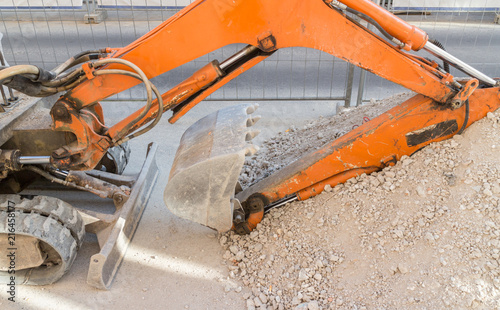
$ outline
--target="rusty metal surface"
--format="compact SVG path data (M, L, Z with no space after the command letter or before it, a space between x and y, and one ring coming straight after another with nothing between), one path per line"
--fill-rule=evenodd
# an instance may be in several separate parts
M102 198L122 199L130 194L130 189L125 187L126 186L121 187L114 184L91 176L81 171L70 171L67 176L65 181L72 183L84 188L100 192L103 196ZM119 195L123 198L118 198Z

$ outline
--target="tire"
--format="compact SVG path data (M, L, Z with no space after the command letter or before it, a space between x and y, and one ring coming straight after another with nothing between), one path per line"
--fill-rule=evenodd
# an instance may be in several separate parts
M0 238L6 239L10 229L14 228L16 236L29 236L38 240L38 252L23 253L21 246L16 253L16 257L33 256L43 257L43 262L38 266L14 271L17 284L42 285L54 283L64 275L70 268L83 241L85 230L83 221L76 209L67 203L57 198L42 196L0 195ZM11 274L6 271L6 266L1 266L0 277L0 282L9 284ZM14 218L14 225L7 220Z
M129 161L131 151L130 147L127 142L109 149L108 151L101 160L98 164L95 169L102 171L108 172L121 175L125 169Z

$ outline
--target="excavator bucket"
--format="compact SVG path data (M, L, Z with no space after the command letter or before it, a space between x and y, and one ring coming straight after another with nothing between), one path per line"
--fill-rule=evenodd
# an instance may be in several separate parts
M222 233L232 228L234 205L233 201L235 189L246 156L252 155L257 151L257 147L248 142L257 135L259 131L253 131L249 128L260 118L249 116L257 109L258 105L244 104L222 109L199 120L186 130L181 139L170 174L168 183L164 192L164 199L167 206L177 216L190 220L215 229Z

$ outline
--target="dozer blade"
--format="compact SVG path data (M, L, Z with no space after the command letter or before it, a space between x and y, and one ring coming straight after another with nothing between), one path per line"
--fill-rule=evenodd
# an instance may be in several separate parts
M141 170L137 176L132 187L130 195L117 214L117 218L109 225L103 224L102 230L94 231L99 239L101 234L106 236L102 245L99 253L92 255L90 262L87 278L87 284L103 290L109 289L114 279L124 257L127 249L134 235L158 176L158 170L155 159L157 147L155 143L148 144L148 151ZM92 230L89 225L86 228L87 232Z
M234 206L232 200L237 182L246 156L256 152L257 148L248 142L259 132L248 129L259 119L248 115L255 111L258 105L243 104L222 109L199 120L186 130L181 139L164 193L164 199L167 206L175 215L215 229L222 233L232 228Z

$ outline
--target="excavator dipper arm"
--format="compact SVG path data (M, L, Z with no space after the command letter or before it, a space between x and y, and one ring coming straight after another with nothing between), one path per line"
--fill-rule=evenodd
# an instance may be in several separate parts
M251 1L235 0L201 0L195 2L128 46L114 51L111 56L85 71L88 79L66 93L54 106L52 112L54 129L73 132L77 138L77 142L56 150L52 156L52 161L56 166L67 169L88 169L94 167L108 148L124 141L124 138L156 117L158 113L158 101L153 102L149 108L139 111L110 128L106 128L83 112L101 100L138 84L141 80L131 74L111 74L115 72L128 71L137 75L128 63L135 65L149 79L161 74L217 49L233 43L244 43L249 45L240 54L220 64L215 61L196 72L193 76L161 96L163 110L173 109L174 113L170 121L174 122L190 108L221 86L268 56L277 49L298 46L313 48L329 53L441 103L449 101L457 91L451 76L424 60L411 56L393 44L389 43L350 19L342 12L321 0L300 1L256 0ZM428 35L387 12L382 18L389 16L400 25L407 25L399 31L397 27L390 32L398 35L405 46L420 47L426 44ZM372 5L370 1L354 1L363 5ZM376 7L376 12L385 12L382 8Z

